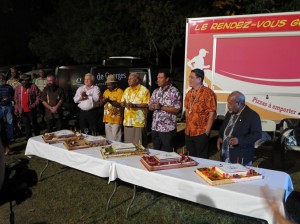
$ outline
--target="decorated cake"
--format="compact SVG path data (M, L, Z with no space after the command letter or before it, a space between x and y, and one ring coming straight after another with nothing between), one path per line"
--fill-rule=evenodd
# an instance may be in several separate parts
M248 168L240 164L228 164L222 165L222 164L218 166L207 167L203 168L198 168L195 172L207 182L211 185L217 185L235 183L247 181L262 179L264 177L255 170L250 168Z
M98 145L97 144L101 146L107 145L108 144L107 140L103 137L101 136L95 136L87 135L84 137L84 141L85 140L87 144L94 144Z
M216 171L217 172L221 174L223 176L227 176L242 175L246 176L249 171L249 169L244 166L240 164L236 163L237 164L225 164L218 166L215 167Z
M154 171L161 170L179 168L194 166L198 165L196 161L195 161L187 155L181 154L180 155L174 152L170 153L164 152L153 155L147 155L142 157L141 160L142 164L150 171Z
M112 145L111 143L112 149L116 152L133 152L137 150L136 144L135 146L133 143L113 143Z
M55 142L59 142L72 139L76 139L77 137L73 131L69 130L60 130L55 132L49 133L45 133L42 137L44 141L48 143Z
M183 158L178 153L174 152L164 152L160 153L154 154L154 157L160 162L178 161L179 161Z
M102 156L104 159L111 158L121 157L134 156L144 155L148 154L148 151L140 144L135 145L131 143L112 143L111 145L102 147L100 151Z
M82 135L78 136L76 137L78 138L64 141L64 144L67 149L70 150L82 149L87 148L95 147L108 145L108 143L106 139L100 136L98 136L102 138L103 139L98 138L100 139L97 138L97 141L92 141L91 138L87 138L90 140L88 140ZM92 137L94 137L93 135ZM98 137L97 135L96 137Z

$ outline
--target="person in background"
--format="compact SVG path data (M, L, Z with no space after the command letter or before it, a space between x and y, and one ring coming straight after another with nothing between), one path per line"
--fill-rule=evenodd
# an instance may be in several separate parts
M103 121L105 124L105 128L106 138L110 140L114 140L120 142L122 141L122 129L123 113L123 109L120 104L123 93L122 89L118 88L118 84L116 79L114 75L108 75L107 78L106 82L107 88L103 94L104 113L103 117Z
M149 106L149 110L153 111L152 122L152 140L154 149L156 149L170 152L174 150L176 141L175 137L177 125L176 120L176 115L180 110L182 105L181 100L181 95L177 88L174 87L170 82L170 73L167 71L159 70L157 77L157 82L159 87L153 93L150 99Z
M55 130L61 130L62 128L62 111L61 106L64 100L64 93L63 89L57 86L56 83L56 79L54 75L53 74L49 74L46 78L47 82L47 86L44 89L42 93L42 104L44 105L45 109L45 119L47 126L47 132L49 133L53 131L55 126Z
M191 88L187 93L185 98L184 105L186 109L186 120L185 137L186 147L190 154L190 155L202 158L208 158L208 150L209 138L212 126L215 118L217 107L216 96L214 92L209 88L203 85L204 78L204 74L203 70L199 69L195 69L191 71L189 78L189 84Z
M35 84L37 78L37 74L35 73L31 73L31 83Z
M147 146L146 123L147 117L148 105L150 98L150 93L148 89L140 84L140 81L137 72L131 72L128 78L129 87L125 89L121 99L121 106L125 107L124 112L124 118L123 122L124 130L124 142L127 143L142 144L146 147Z
M2 140L0 136L0 193L1 191L4 183L5 177L5 155L4 157L5 153L5 149L2 143Z
M259 115L245 104L245 95L238 91L234 91L229 95L227 100L228 106L228 112L226 113L224 121L221 127L219 132L219 136L217 142L217 146L218 150L222 150L222 156L224 161L232 163L242 163L240 164L251 166L253 158L255 151L254 145L256 141L260 139L262 135L262 131L261 122Z
M40 131L39 126L37 122L37 107L40 103L41 95L39 90L35 84L30 83L30 77L24 74L20 76L20 80L21 84L15 90L14 98L15 102L15 106L14 111L15 115L20 117L25 128L26 136L27 141L31 136L32 138L31 128L31 124L32 124L34 131L34 132L36 136L40 134Z
M38 88L40 91L41 93L46 86L47 84L46 76L45 78L45 73L43 69L39 69L38 74L38 78L36 78L35 83L35 84Z
M3 136L4 144L6 149L5 153L6 155L11 153L10 148L9 150L8 144L12 141L14 136L13 131L13 125L14 127L13 120L13 107L12 103L14 96L14 92L13 88L9 85L5 83L5 77L3 73L0 73L0 131Z
M16 68L12 67L11 69L10 67L10 71L11 77L7 80L6 84L10 85L15 90L18 85L19 87L20 83L18 77L18 73Z
M73 98L74 102L77 103L80 110L79 120L81 132L93 134L93 133L97 133L99 129L98 110L97 105L99 101L100 97L100 91L99 87L94 85L94 81L95 77L90 73L86 73L84 79L84 85L79 87L76 92L75 96Z
M43 89L46 87L47 83L47 82L44 69L40 68L38 71L38 78L35 79L35 83L34 83L38 88L41 91L39 92L43 92ZM45 124L45 117L44 119L45 112L45 108L41 101L40 104L38 106L38 113L41 117L41 119L40 124L43 125Z

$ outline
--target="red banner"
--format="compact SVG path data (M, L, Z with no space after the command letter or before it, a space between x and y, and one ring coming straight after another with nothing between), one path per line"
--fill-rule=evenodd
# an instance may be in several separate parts
M293 31L297 30L300 31L300 16L295 14L290 15L265 16L245 17L234 17L236 18L226 17L218 19L210 19L208 18L195 21L189 21L189 34L218 33L228 33L235 32L233 33L241 32L239 33L250 32L268 32L289 31Z

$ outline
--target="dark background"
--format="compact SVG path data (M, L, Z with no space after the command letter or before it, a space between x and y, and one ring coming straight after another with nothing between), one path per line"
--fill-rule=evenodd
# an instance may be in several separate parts
M300 10L300 0L227 0L223 1L217 0L179 0L175 1L155 0L112 0L108 1L100 0L90 0L86 1L76 0L0 0L0 66L29 63L40 63L54 66L60 64L81 64L94 63L99 64L104 59L110 56L117 56L126 55L143 57L153 64L173 69L182 68L184 61L184 47L186 18L247 14L295 11Z

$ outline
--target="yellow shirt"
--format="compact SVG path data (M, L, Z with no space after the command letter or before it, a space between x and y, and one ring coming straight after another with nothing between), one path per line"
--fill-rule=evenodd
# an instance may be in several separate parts
M104 110L103 121L104 122L111 124L122 124L123 117L122 116L122 108L115 107L111 104L110 103L106 103L104 106ZM108 89L104 91L103 97L120 103L123 94L123 90L119 88L117 88L112 91L111 91Z
M127 88L124 92L122 97L121 102L126 101L126 103L141 104L148 104L150 99L150 94L149 90L145 87L139 84L134 90L130 87ZM124 111L124 118L123 125L126 126L141 127L145 127L146 125L147 113L147 108L131 108L129 109L125 108Z

